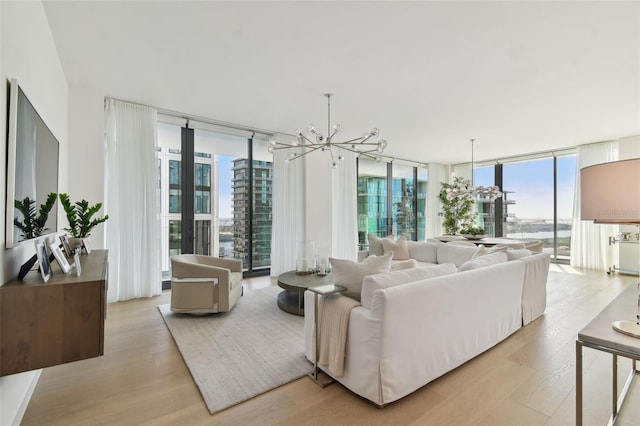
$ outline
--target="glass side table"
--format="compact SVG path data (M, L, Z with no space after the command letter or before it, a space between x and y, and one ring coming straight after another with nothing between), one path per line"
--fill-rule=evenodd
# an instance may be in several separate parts
M325 373L323 378L321 380L320 375L321 371L318 365L319 354L318 335L318 297L342 292L346 290L346 288L338 285L330 284L332 285L326 285L308 288L308 291L314 292L314 366L312 371L308 375L316 384L323 388L332 383L334 380Z

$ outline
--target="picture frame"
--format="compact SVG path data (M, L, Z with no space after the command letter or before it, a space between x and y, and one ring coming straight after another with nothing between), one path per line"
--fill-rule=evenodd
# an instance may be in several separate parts
M70 272L73 268L73 266L69 264L65 255L57 243L54 242L48 245L61 269L65 274Z
M74 263L76 271L76 275L79 276L81 276L82 269L81 267L80 254L80 250L76 250L76 251L74 254Z
M81 246L82 248L86 253L86 254L90 254L91 252L89 248L88 242L87 239L83 239L82 242Z
M52 275L52 271L46 246L43 241L36 241L35 243L37 260L38 258L39 268L44 282L46 282L50 279Z
M63 251L64 251L66 257L71 257L75 254L71 247L68 240L68 236L66 234L64 235L60 235L59 237L63 247Z

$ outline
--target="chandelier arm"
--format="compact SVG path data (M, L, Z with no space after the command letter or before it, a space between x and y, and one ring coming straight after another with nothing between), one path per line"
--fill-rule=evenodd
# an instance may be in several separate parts
M367 146L373 146L377 147L379 143L375 142L365 143L354 143L351 141L348 141L344 142L333 142L330 144L335 145L343 145L347 146L348 145Z
M353 143L361 141L363 138L364 137L360 137L356 138L342 142L333 143L336 144L353 144Z
M329 150L331 158L332 164L335 165L335 163L336 165L333 151L330 147Z
M368 150L362 151L357 151L362 153L366 153L369 154L367 153L377 152L377 149L372 149Z
M314 142L307 137L307 136L303 134L299 135L310 144L313 145L316 143Z
M307 150L299 155L298 155L292 159L296 159L307 155L317 150L322 148L324 145L323 143L322 145L313 147L306 146L304 147L308 149Z

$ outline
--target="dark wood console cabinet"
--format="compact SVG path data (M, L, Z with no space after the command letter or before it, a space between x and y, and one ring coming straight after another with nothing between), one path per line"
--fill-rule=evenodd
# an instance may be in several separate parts
M54 269L54 276L45 284L39 274L32 270L23 281L11 281L0 287L0 376L8 375L103 355L104 351L104 323L106 316L106 298L108 267L108 250L92 250L90 254L81 256L82 276L76 276L75 270L68 274L64 274L58 269Z

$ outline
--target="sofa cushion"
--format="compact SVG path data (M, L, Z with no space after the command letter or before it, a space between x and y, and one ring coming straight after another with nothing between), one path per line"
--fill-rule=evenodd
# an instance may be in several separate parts
M417 268L419 265L417 261L413 259L409 259L405 260L393 261L391 264L391 271L403 270L406 269Z
M389 252L393 252L393 260L405 260L410 258L406 240L404 237L400 237L394 242L393 239L387 238L382 239L382 243L385 254Z
M409 253L409 257L418 261L419 262L433 263L433 264L437 263L437 247L438 243L430 242L425 242L407 241L407 246Z
M508 261L507 254L501 251L473 258L469 260L464 263L458 268L458 272L467 271L500 263L506 262Z
M510 249L505 252L509 261L514 260L515 260L532 255L532 251L531 251L527 249Z
M370 310L374 292L379 289L384 289L429 278L456 273L456 268L454 264L448 263L439 265L435 265L422 268L416 268L396 271L392 271L378 274L365 276L362 283L362 292L361 305Z
M379 256L384 255L384 250L382 240L384 239L368 233L367 237L369 248L369 255Z
M442 243L437 245L437 263L454 263L456 267L460 267L464 263L472 258L478 250L478 248L474 247L458 245L453 245L445 243Z
M392 253L381 256L369 256L363 263L358 263L344 259L329 258L332 268L332 273L336 284L348 288L342 294L360 301L360 295L363 278L368 275L381 273L390 271Z

